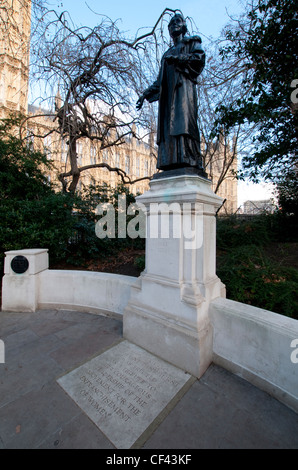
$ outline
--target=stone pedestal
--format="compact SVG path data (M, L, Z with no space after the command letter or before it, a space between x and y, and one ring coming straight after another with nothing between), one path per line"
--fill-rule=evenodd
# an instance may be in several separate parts
M27 250L10 251L5 253L4 271L4 275L2 283L2 311L27 312L36 312L38 301L39 277L40 273L48 268L48 249L29 249Z
M212 328L208 314L210 302L216 298L225 295L225 288L216 274L216 212L223 200L212 192L210 181L199 176L178 176L150 181L150 191L137 198L137 203L143 205L147 215L146 268L133 288L131 298L124 312L124 337L128 340L197 377L201 377L212 361Z

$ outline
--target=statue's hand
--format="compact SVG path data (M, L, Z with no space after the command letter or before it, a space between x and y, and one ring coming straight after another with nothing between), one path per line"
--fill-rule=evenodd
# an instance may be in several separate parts
M137 110L140 110L142 107L145 99L146 98L142 95L137 102L136 105Z

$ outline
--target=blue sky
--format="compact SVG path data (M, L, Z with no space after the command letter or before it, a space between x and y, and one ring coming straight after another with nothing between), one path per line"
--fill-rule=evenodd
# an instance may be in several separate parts
M240 0L189 0L177 1L149 0L145 2L134 0L49 0L49 3L55 11L61 12L65 10L69 11L75 23L79 25L90 26L95 26L98 21L98 17L88 8L88 6L97 13L107 15L113 20L120 20L118 24L119 29L127 32L134 37L138 29L144 27L152 27L166 7L173 9L181 9L184 15L192 18L196 24L202 37L207 36L217 37L223 27L229 19L226 10L231 14L237 14L244 10Z
M218 37L222 29L230 20L228 15L239 15L244 9L243 4L247 4L248 0L192 0L174 1L152 0L142 3L138 0L48 0L48 4L55 10L60 13L65 10L69 12L73 20L77 26L85 26L94 27L99 21L99 17L91 11L108 16L114 21L119 19L118 26L121 31L126 31L130 37L135 37L139 28L143 28L147 27L150 30L166 7L173 9L181 9L185 17L190 16L196 25L204 43L210 35L214 38ZM263 184L255 185L246 181L238 183L238 206L249 199L255 200L262 199L267 199L272 197L272 189L271 185Z

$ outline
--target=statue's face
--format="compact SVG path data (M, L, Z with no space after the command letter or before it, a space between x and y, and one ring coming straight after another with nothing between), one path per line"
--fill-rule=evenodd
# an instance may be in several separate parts
M184 30L184 23L183 19L179 16L177 15L172 18L169 24L169 32L171 37L175 37L180 35L183 34Z

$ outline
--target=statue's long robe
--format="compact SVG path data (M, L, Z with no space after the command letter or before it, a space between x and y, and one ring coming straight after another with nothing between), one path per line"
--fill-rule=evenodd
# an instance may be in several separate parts
M157 142L159 146L157 168L162 169L176 168L186 166L193 166L202 169L202 161L200 153L200 136L197 122L198 116L196 80L205 66L205 55L201 45L201 39L195 36L185 38L175 46L171 47L163 56L158 79L144 93L145 98L150 102L159 100L159 108ZM165 58L170 55L176 56L179 60L178 64L169 64Z

